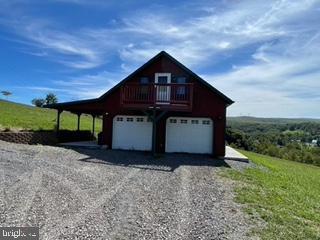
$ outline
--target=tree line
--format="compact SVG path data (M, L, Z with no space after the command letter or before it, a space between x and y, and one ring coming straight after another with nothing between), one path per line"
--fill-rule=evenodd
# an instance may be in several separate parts
M31 102L34 106L39 107L43 107L45 105L50 104L54 104L58 102L58 99L56 95L52 93L48 93L45 98L34 98Z
M320 122L312 122L290 123L284 124L242 123L233 122L228 124L226 132L226 139L227 143L234 147L267 155L284 159L306 163L313 164L320 166Z
M48 93L45 97L46 98L36 98L32 99L31 103L35 106L38 107L43 107L45 105L49 104L53 104L58 103L58 99L56 95L52 93ZM0 91L0 92L6 99L13 94L12 92L5 90Z
M1 94L6 97L7 100L8 98L8 97L12 95L12 92L6 90L2 90L4 91L1 91Z

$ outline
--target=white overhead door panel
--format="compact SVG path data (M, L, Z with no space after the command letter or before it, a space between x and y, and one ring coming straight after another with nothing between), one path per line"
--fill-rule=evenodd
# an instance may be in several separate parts
M209 118L195 118L175 117L171 117L167 119L166 126L166 152L179 152L192 153L211 154L213 146L213 121Z
M113 128L112 149L136 150L149 151L152 149L152 122L150 122L146 116L134 116L116 115L113 120Z

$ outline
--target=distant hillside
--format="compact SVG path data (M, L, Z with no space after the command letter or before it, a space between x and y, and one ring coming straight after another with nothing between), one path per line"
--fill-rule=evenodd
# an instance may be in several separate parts
M314 119L302 118L298 119L290 118L267 118L245 117L229 117L227 120L227 127L231 127L232 129L241 131L244 133L252 135L266 134L268 133L278 135L278 136L283 133L289 134L295 133L295 135L300 135L300 138L295 140L301 140L304 142L309 142L313 139L318 139L320 136L320 119Z
M229 117L227 120L227 127L231 128L231 129L240 131L246 134L252 135L256 136L262 134L272 134L276 136L280 136L280 134L292 135L293 133L295 136L295 140L300 140L303 142L310 142L314 139L318 139L320 136L320 119L314 119L302 118L298 119L290 118L267 118L245 117Z
M3 100L0 100L0 128L3 130L7 128L16 129L41 130L53 130L56 124L57 111L54 110L35 107ZM77 124L77 116L68 112L62 112L60 120L60 128L63 129L76 130ZM92 126L92 117L90 116L82 115L80 129L83 130L91 130ZM96 132L101 131L101 120L97 119L96 122Z
M273 124L283 124L298 123L311 122L320 123L320 119L304 118L263 118L244 116L241 116L237 117L228 117L226 122L231 123L235 122L240 123L247 123Z
M300 119L278 118L265 118L243 117L232 117L227 119L226 141L230 144L236 147L255 152L275 157L296 161L318 165L320 166L320 119Z

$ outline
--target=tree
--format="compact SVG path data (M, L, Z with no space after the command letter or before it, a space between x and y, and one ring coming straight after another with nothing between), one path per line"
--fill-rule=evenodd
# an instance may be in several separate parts
M52 93L48 93L50 94L47 94L45 100L45 104L54 104L58 102L58 99L56 95Z
M41 107L45 104L46 100L44 99L36 98L31 101L33 105L35 105L37 107Z
M9 96L12 95L12 92L6 91L1 91L2 95L4 95L6 98L7 100Z

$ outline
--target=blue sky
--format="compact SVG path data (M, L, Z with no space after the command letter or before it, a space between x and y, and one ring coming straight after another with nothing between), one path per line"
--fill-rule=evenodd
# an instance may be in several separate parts
M56 93L60 101L66 101L98 97L150 58L162 50L166 51L228 96L237 102L228 109L228 116L245 115L269 117L313 117L320 118L320 0L248 1L244 0L216 1L148 1L50 0L44 1L0 0L0 90L8 90L14 93L10 100L30 104L31 99L44 96L48 92Z

